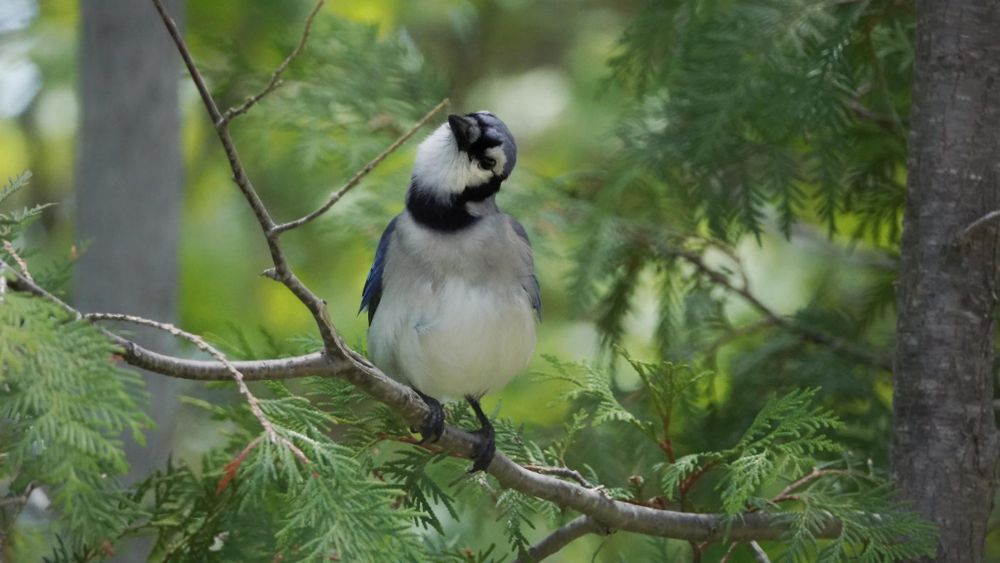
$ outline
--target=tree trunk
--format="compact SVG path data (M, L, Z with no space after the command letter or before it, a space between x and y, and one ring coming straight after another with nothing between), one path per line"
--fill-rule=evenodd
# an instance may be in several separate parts
M987 522L992 508L999 441L993 413L995 318L998 251L996 222L962 239L962 230L1000 204L1000 3L971 0L919 0L907 195L901 259L894 393L893 477L903 493L923 515L938 524L940 536L936 561L983 561Z
M177 253L183 168L179 137L180 119L178 96L180 74L177 53L151 2L139 0L84 0L81 5L80 88L82 123L76 173L77 237L86 249L75 271L74 299L81 311L125 312L172 323L176 315ZM150 412L158 427L147 434L147 447L140 447L126 436L126 451L131 467L129 479L145 476L165 462L171 448L178 384L169 378L146 373ZM170 336L129 328L143 344L169 351L173 345ZM118 556L120 560L144 560L143 546L132 546ZM181 14L182 1L168 0L166 4L172 14Z

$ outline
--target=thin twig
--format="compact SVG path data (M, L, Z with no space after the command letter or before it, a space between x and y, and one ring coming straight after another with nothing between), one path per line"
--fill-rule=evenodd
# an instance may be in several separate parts
M13 246L11 242L7 240L3 240L3 246L6 252L11 256L18 266L22 275L30 281L34 281L29 271L26 263Z
M771 323L801 335L806 339L826 346L833 350L841 352L855 360L888 371L892 371L892 363L887 357L823 331L818 330L778 314L767 306L746 288L737 286L730 281L727 276L709 267L699 254L674 247L665 251L686 261L713 282L738 295L767 319Z
M210 92L204 79L197 67L176 23L166 12L161 0L152 0L179 52L192 79L215 128L225 151L234 175L234 180L246 199L250 202L251 207L258 221L264 228L265 232L273 226L273 221L257 195L245 173L228 131L227 123L224 121L216 103Z
M730 292L739 296L762 315L771 323L798 334L808 340L825 346L835 351L841 352L855 361L873 366L888 371L892 371L892 362L886 355L862 346L780 315L771 309L756 297L750 289L748 279L735 253L725 247L711 241L706 242L731 257L737 264L742 284L734 283L727 275L708 266L701 254L678 246L672 243L665 243L655 235L639 232L636 237L639 242L648 246L654 251L666 256L679 258L687 262L706 278Z
M280 443L287 447L305 464L309 464L309 460L302 451L289 440L277 432L260 407L258 399L251 392L245 382L243 375L226 357L223 353L199 336L185 331L171 324L155 321L132 315L107 313L90 313L83 316L88 320L93 321L107 320L132 323L150 327L165 331L177 337L185 339L194 344L197 348L210 355L224 365L236 382L240 393L244 396L252 412L264 429L269 440L275 443Z
M427 113L406 132L357 172L340 188L329 196L326 202L316 210L298 219L275 226L271 230L271 234L279 234L298 227L315 219L327 211L335 204L349 191L359 184L364 178L368 174L393 152L408 140L436 114L449 104L449 99L445 98Z
M529 558L525 560L518 558L513 563L523 563L527 561L538 562L556 553L573 541L587 534L607 535L611 533L610 529L587 515L583 515L576 518L565 525L557 529L549 535L528 549Z
M732 555L739 544L739 542L730 542L730 543L726 551L720 559L718 563L727 563L731 560Z
M747 546L751 551L755 560L759 563L771 563L766 553L756 541L751 541L749 542L745 542ZM731 542L727 550L723 556L719 561L719 563L728 563L730 560L735 550L742 542Z
M990 223L1000 219L1000 210L995 210L986 214L973 222L962 231L959 237L959 242L966 242L974 232L986 226Z
M884 129L892 130L898 123L894 120L892 116L882 114L871 109L864 105L860 100L852 98L848 98L843 101L846 107L859 117L872 121Z
M553 467L533 465L523 465L524 468L537 473L548 475L554 475L573 480L590 490L596 487L588 481L576 470L566 467Z
M713 356L723 347L735 340L751 335L775 325L773 318L766 316L756 322L735 328L721 335L710 343L707 347L704 352L708 356Z
M14 279L8 282L11 288L17 291L25 292L47 300L55 304L62 310L76 319L82 319L82 314L64 301L39 286L32 280L28 279L4 261L0 259L4 266L14 274Z
M329 317L326 302L306 287L292 271L280 246L277 233L272 232L275 223L249 179L242 164L228 128L228 122L223 120L217 104L207 86L175 22L166 12L161 0L152 0L179 52L197 89L226 154L232 171L234 180L252 210L265 238L275 271L275 278L285 285L306 307L313 316L328 356L349 358L354 356L341 341Z
M147 349L133 342L100 327L95 327L121 348L123 357L130 365L173 377L203 381L228 380L232 378L225 364L215 361L194 360L161 354ZM329 359L322 351L300 356L273 359L229 362L242 373L247 381L288 379L310 376L336 377L353 368L353 363L344 359ZM81 319L83 315L62 300L21 275L0 259L0 269L8 269L16 276L8 282L13 290L28 293L51 302L75 319Z
M309 36L313 20L326 0L318 0L313 8L306 18L303 31L298 43L293 50L273 72L266 86L258 93L245 99L241 105L227 109L221 117L222 123L228 123L234 118L243 114L263 98L282 84L281 76L288 66L302 51ZM217 122L216 126L222 125Z
M824 469L814 468L812 472L791 483L771 499L772 503L780 502L790 499L792 494L805 485L820 478L831 475L852 475L852 472L839 469Z
M759 563L771 563L769 558L765 551L761 547L758 542L754 541L749 541L748 545L754 556L755 560Z

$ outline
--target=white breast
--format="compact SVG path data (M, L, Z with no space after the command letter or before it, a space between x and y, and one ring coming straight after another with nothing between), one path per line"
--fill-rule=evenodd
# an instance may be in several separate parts
M535 316L528 295L519 281L524 262L516 250L506 253L490 246L498 240L496 231L486 236L476 233L435 242L419 237L438 236L432 233L412 231L413 224L404 215L396 226L404 232L396 252L391 252L383 280L384 292L368 333L369 351L374 362L388 374L435 398L458 398L466 395L479 396L500 390L528 364L535 347ZM451 259L475 266L446 271L440 267ZM490 230L488 222L482 229Z
M470 395L477 397L499 390L527 366L535 346L535 324L533 311L523 290L515 291L469 285L457 279L435 289L430 282L405 295L397 294L388 302L383 298L369 331L369 344L373 359L378 366L392 366L393 374L430 396L441 398L454 398Z

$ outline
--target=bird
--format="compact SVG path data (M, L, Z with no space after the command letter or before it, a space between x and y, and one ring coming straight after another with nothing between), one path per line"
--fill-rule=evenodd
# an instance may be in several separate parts
M363 290L360 311L368 311L368 345L370 360L387 375L412 387L428 406L429 412L419 429L422 442L436 442L443 433L445 417L441 400L465 398L473 410L480 425L469 474L486 470L495 455L495 431L479 400L505 387L530 362L536 343L536 323L541 320L541 302L531 243L523 225L497 207L496 196L516 165L517 145L507 125L488 110L461 115L453 114L418 146L403 211L390 221L382 234Z

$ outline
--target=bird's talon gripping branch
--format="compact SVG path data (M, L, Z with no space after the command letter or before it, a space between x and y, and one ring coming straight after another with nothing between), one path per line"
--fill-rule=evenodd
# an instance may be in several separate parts
M481 471L485 471L492 461L496 453L495 442L495 434L493 426L489 419L482 410L479 402L475 397L467 396L466 399L472 407L481 425L480 429L473 432L479 439L473 451L471 458L474 462L468 473L472 474Z
M444 429L445 414L441 403L437 400L417 390L415 390L428 407L430 411L419 429L411 429L411 431L419 431L421 438L420 444L437 442L443 433Z

